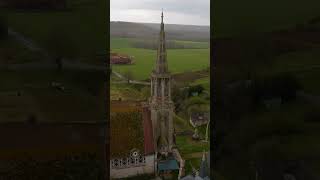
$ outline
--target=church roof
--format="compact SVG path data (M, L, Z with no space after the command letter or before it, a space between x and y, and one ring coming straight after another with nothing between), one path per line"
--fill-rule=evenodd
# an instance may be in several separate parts
M144 152L146 155L149 154L154 153L154 147L153 136L152 125L151 118L151 114L150 110L146 107L143 107L143 118L144 136Z
M168 160L162 161L158 163L158 171L169 170L178 170L179 168L177 161L174 159L170 159Z
M153 141L152 129L150 116L150 112L147 108L142 106L141 102L131 101L111 101L110 124L110 154L111 158L121 158L130 156L131 150L138 150L140 154L149 154L154 152Z

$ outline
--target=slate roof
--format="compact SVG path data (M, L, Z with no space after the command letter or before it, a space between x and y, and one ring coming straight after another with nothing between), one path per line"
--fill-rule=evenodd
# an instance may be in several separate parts
M203 155L201 163L200 162L199 176L203 178L210 176L210 152L206 153L203 153Z
M144 136L144 152L146 155L154 153L153 133L152 130L151 114L150 110L146 107L143 107L142 113L143 117Z
M162 161L158 163L158 171L169 170L179 170L179 167L177 161L174 159L170 159L168 160Z

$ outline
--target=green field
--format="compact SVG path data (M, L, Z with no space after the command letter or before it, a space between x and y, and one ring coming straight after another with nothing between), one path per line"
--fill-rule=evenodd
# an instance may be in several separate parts
M111 37L110 41L111 49L116 48L126 48L133 47L135 42L141 42L145 41L149 43L151 42L157 44L157 42L156 38L152 40L150 39L145 39L127 38L117 38ZM174 42L177 45L183 45L187 47L189 47L185 49L191 49L189 48L195 49L206 49L210 48L210 43L208 42L200 42L190 41L174 40L170 40L170 42Z
M134 79L144 80L149 78L151 72L155 65L156 57L156 50L151 50L138 48L134 48L128 47L130 44L127 39L112 39L111 44L111 50L114 52L120 53L132 56L134 57L134 64L130 65L113 65L112 69L122 74L130 70L133 73ZM204 69L210 66L210 49L168 49L167 52L167 56L169 69L173 74L178 73L189 71L195 71Z
M244 0L242 1L234 0L225 1L221 0L212 2L212 4L214 15L212 19L215 37L235 36L260 32L264 32L293 27L297 24L306 22L305 21L315 17L320 16L320 2L317 0L310 0L302 4L300 0L284 0L280 1L276 0L264 0L260 1L252 0Z

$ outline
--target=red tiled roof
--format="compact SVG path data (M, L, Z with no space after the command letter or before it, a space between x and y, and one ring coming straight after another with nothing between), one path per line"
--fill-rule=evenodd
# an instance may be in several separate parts
M154 153L153 133L152 126L151 117L151 113L148 107L143 107L143 118L144 136L144 151L146 155Z
M110 136L110 156L113 158L117 158L124 157L128 156L133 149L138 149L141 154L151 154L154 152L153 135L152 128L151 115L149 110L147 106L143 105L144 103L140 101L111 101Z

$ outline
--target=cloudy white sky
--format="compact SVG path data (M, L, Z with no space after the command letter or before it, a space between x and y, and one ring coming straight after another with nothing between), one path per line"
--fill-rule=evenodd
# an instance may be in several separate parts
M110 20L113 21L143 22L150 23L159 23L161 19L161 10L163 7L164 13L164 19L165 23L170 24L177 24L200 25L210 25L210 0L110 0Z

